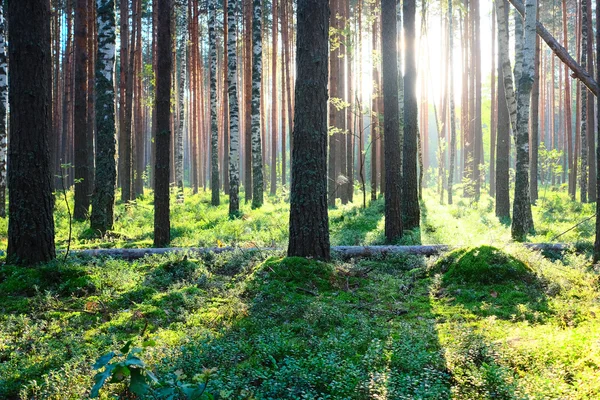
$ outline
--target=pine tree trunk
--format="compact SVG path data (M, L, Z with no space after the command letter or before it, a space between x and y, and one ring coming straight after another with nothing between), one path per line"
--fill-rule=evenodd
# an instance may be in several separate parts
M215 26L216 24L216 0L209 0L209 19L208 23L209 37L209 61L210 99L210 110L211 134L210 138L211 148L211 204L217 207L220 203L220 195L219 190L220 186L219 179L219 143L218 139L219 135L218 129L217 108L217 52Z
M239 142L240 138L239 129L239 112L237 82L237 57L236 53L237 45L237 25L236 21L238 10L238 0L229 0L227 10L228 34L227 38L228 46L228 63L227 67L228 75L229 115L230 146L229 151L229 213L230 217L235 217L239 215L239 183L240 179L239 168Z
M452 0L448 0L448 47L448 66L450 79L449 82L449 100L450 122L450 154L448 176L448 204L453 204L453 185L455 170L456 148L456 120L455 115L454 92L453 65L453 56L454 52L453 47L453 19Z
M328 157L328 206L335 207L337 194L337 176L338 164L337 166L338 141L339 135L335 133L337 109L331 101L329 104L328 118L329 128L335 131L328 135L329 148ZM339 65L338 58L339 48L335 48L331 44L331 57L329 57L329 96L332 100L338 97ZM337 13L339 0L329 0L331 10L330 21L330 25L332 29L337 29L338 21L336 17Z
M371 165L371 200L374 201L377 199L377 166L378 162L377 155L377 148L379 144L379 116L377 112L377 100L378 92L372 93L370 121L371 121L370 128ZM372 26L372 45L373 49L377 49L377 17L374 15ZM377 82L378 80L377 66L374 60L372 74L372 78L373 82ZM376 8L374 4L372 8ZM381 88L377 88L378 91Z
M504 67L508 53L508 4L506 0L500 0L496 2L496 14L498 30L498 58L497 62L498 76L499 81L498 86L498 107L497 130L496 161L496 196L495 215L502 220L506 220L510 219L510 190L509 173L510 151L510 118L505 91ZM512 84L512 75L509 64L507 68L508 74Z
M87 49L88 31L87 24L88 4L88 0L76 0L75 19L75 44L74 48L75 66L74 118L75 184L74 206L73 215L74 219L79 220L83 220L88 217L89 205L89 187L87 121L87 64L88 56Z
M472 17L473 21L473 52L475 72L474 75L474 118L473 136L474 144L474 160L473 167L475 183L475 198L479 200L481 191L481 183L482 179L481 168L483 161L482 116L481 104L482 100L481 85L481 60L480 29L479 0L471 0L473 5L473 13Z
M588 93L587 100L588 101L587 108L588 115L587 118L587 124L588 160L589 181L588 188L588 202L596 202L596 172L595 168L596 164L596 159L595 155L596 151L596 142L594 137L595 127L595 97L592 93ZM584 0L587 4L587 49L588 67L588 71L591 76L594 76L594 67L593 58L594 54L593 49L593 25L591 0Z
M7 172L6 168L7 150L7 113L8 91L8 79L6 47L5 18L3 12L4 7L0 7L0 217L6 218L6 196Z
M160 0L155 11L158 15L157 34L157 62L155 100L156 126L155 190L154 213L154 247L165 247L170 241L169 189L171 136L171 106L170 101L172 69L172 62L171 17L172 5L171 0Z
M51 136L51 58L50 15L49 2L45 0L31 0L29 1L9 1L8 6L8 20L10 28L9 53L9 68L12 77L9 82L10 124L10 142L8 154L8 187L10 192L7 259L8 263L31 264L50 261L55 258L52 181L51 177L48 140Z
M535 53L534 58L534 79L531 97L531 118L530 125L531 129L530 134L530 169L530 193L531 201L534 205L538 198L538 157L539 135L539 105L540 83L540 40L536 37Z
M270 195L272 196L276 195L277 183L277 164L278 142L278 105L277 101L278 97L277 88L277 60L278 38L278 0L272 0L272 49L271 59L272 63L271 72L272 85L271 96L271 159L270 182Z
M127 140L126 133L126 99L128 75L129 41L129 4L128 0L120 0L120 72L119 89L120 93L119 98L119 120L118 129L119 133L118 144L118 178L120 186L122 190L121 195L121 201L125 202L131 199L128 190L131 185L125 183L127 173L126 150L126 144Z
M596 0L596 76L596 80L600 82L600 0ZM594 262L597 263L600 259L600 213L596 213L596 222L595 226L596 232L594 247ZM596 149L596 179L597 177L596 186L596 190L597 194L600 193L600 145ZM597 143L600 143L600 111L597 114L596 126L597 132ZM597 196L596 201L596 210L600 210L600 196Z
M91 229L103 233L113 228L116 173L115 155L116 151L116 134L114 100L115 102L114 78L116 35L115 0L97 0L98 40L98 48L96 70L96 122L97 130L96 153L95 188L92 198Z
M581 164L580 187L580 199L582 203L587 203L588 183L588 152L589 150L587 136L587 125L588 113L587 111L588 103L587 99L588 93L587 89L582 88L581 93L581 127L580 131L581 149ZM581 64L582 68L587 69L587 61L588 23L587 0L581 0L581 7L582 22L581 27Z
M528 233L532 232L534 228L529 193L529 137L528 133L531 91L534 79L534 61L536 34L535 28L536 22L537 0L527 0L526 3L524 35L522 40L523 44L522 49L523 55L522 64L519 75L518 98L517 108L518 112L517 119L517 126L515 142L516 146L516 160L515 193L513 208L513 217L511 229L511 234L514 240L523 240Z
M404 18L405 56L404 97L405 102L404 111L404 139L403 170L402 179L403 183L402 198L402 210L404 214L404 228L411 229L420 226L420 210L418 194L417 157L418 123L418 111L416 95L416 82L417 74L415 56L415 21L416 7L415 0L405 0L403 10Z
M496 71L497 67L496 58L496 30L497 32L496 23L495 6L492 9L492 42L491 51L492 55L491 70L491 101L490 124L490 162L489 166L490 176L490 188L489 193L491 197L495 197L496 191L495 162L496 150L497 122L497 94L496 89L497 85L496 78Z
M330 250L327 205L327 98L329 43L329 8L327 0L298 0L297 22L297 76L295 92L295 115L293 139L291 192L290 197L290 229L288 255L293 256L311 257L326 260L330 259Z
M396 41L397 37L396 0L382 0L381 8L382 34L382 47L387 50L382 53L384 109L384 133L386 137L385 158L386 175L385 208L385 235L387 243L395 243L402 235L401 186L401 166L399 154L400 150L399 125L398 115L399 111L398 104L398 81L397 50Z
M263 161L261 137L261 97L262 75L262 0L253 0L253 12L252 35L253 40L252 47L253 54L252 61L252 118L251 122L252 128L252 186L253 190L252 203L252 208L260 208L263 203L263 189L264 185L263 180Z
M568 67L565 63L564 67L565 83L565 95L564 99L565 119L566 120L565 129L567 148L568 183L568 193L573 200L575 197L576 175L574 174L573 153L573 143L572 120L571 88L571 80L568 71ZM563 38L564 47L568 53L568 37L566 0L562 0L562 16Z

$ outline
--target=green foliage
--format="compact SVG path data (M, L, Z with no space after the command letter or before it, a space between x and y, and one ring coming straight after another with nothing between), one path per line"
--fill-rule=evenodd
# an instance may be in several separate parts
M532 282L533 278L533 271L527 265L508 254L492 246L481 246L473 248L455 250L438 260L436 264L437 269L444 272L444 282L451 283L490 284L495 284L525 281Z

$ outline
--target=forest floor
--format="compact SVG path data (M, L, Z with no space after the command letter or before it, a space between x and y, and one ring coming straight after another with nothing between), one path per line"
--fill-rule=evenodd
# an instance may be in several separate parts
M497 221L489 198L474 204L461 198L451 207L437 205L435 193L425 191L423 233L413 232L402 244L429 243L476 246L435 257L400 256L322 263L284 256L283 252L247 252L244 247L286 246L287 206L277 202L255 211L243 205L244 218L229 221L225 206L210 208L207 196L188 196L184 205L173 204L173 246L203 246L237 245L241 249L225 254L148 256L136 261L75 257L32 269L0 265L0 399L86 399L94 382L93 363L102 355L121 348L126 342L152 339L156 343L138 354L163 383L174 376L189 383L206 368L214 368L205 393L220 399L524 399L600 399L600 271L585 251L543 255L509 242L509 227ZM117 232L104 239L88 239L87 224L75 222L73 247L141 247L151 245L151 203L146 200L117 208ZM354 204L330 211L332 244L382 244L382 200L377 200L365 210ZM529 241L546 242L594 213L592 206L571 202L562 194L550 192L534 209L537 232ZM593 221L587 221L554 241L592 243ZM64 205L58 204L57 220L59 246L64 247L68 228ZM110 382L100 393L103 399L122 392L123 384Z

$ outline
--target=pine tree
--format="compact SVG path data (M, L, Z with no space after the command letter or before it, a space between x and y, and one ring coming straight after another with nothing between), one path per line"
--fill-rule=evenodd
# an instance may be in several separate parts
M416 7L415 0L405 0L403 11L404 16L405 58L404 93L404 137L403 170L402 179L403 183L402 198L402 210L404 217L404 228L412 229L420 226L420 209L418 195L417 152L418 128L418 111L416 95L416 87L417 75L415 55L415 21Z
M55 258L54 227L53 212L54 198L52 192L49 147L48 142L51 135L51 64L50 9L48 0L8 1L8 20L11 31L8 47L11 76L9 83L10 123L10 141L8 155L8 187L10 191L7 262L27 265L50 261Z
M156 126L155 190L154 213L154 247L162 247L167 245L170 241L169 189L170 163L171 137L171 106L170 102L172 67L171 13L172 9L171 0L159 0L157 8L153 11L158 14L157 39L157 64L155 98Z
M385 203L385 235L387 243L395 243L402 235L401 188L400 136L399 131L398 82L397 50L396 41L397 37L396 10L396 0L382 0L381 6L382 46L386 50L382 54L384 110L384 134L386 138L385 155L386 180Z
M289 239L288 256L312 257L326 260L330 259L330 250L327 203L327 140L328 134L327 121L329 37L329 8L327 0L298 0L297 22L297 76L295 92L295 102L291 180Z

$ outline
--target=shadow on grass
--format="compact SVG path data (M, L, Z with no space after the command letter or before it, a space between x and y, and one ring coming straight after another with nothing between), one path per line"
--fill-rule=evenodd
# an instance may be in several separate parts
M364 245L369 234L377 231L380 223L384 217L384 203L383 198L370 202L366 208L357 206L349 210L339 211L330 210L330 233L332 245ZM382 233L375 238L376 243L370 244L383 244L384 239Z

